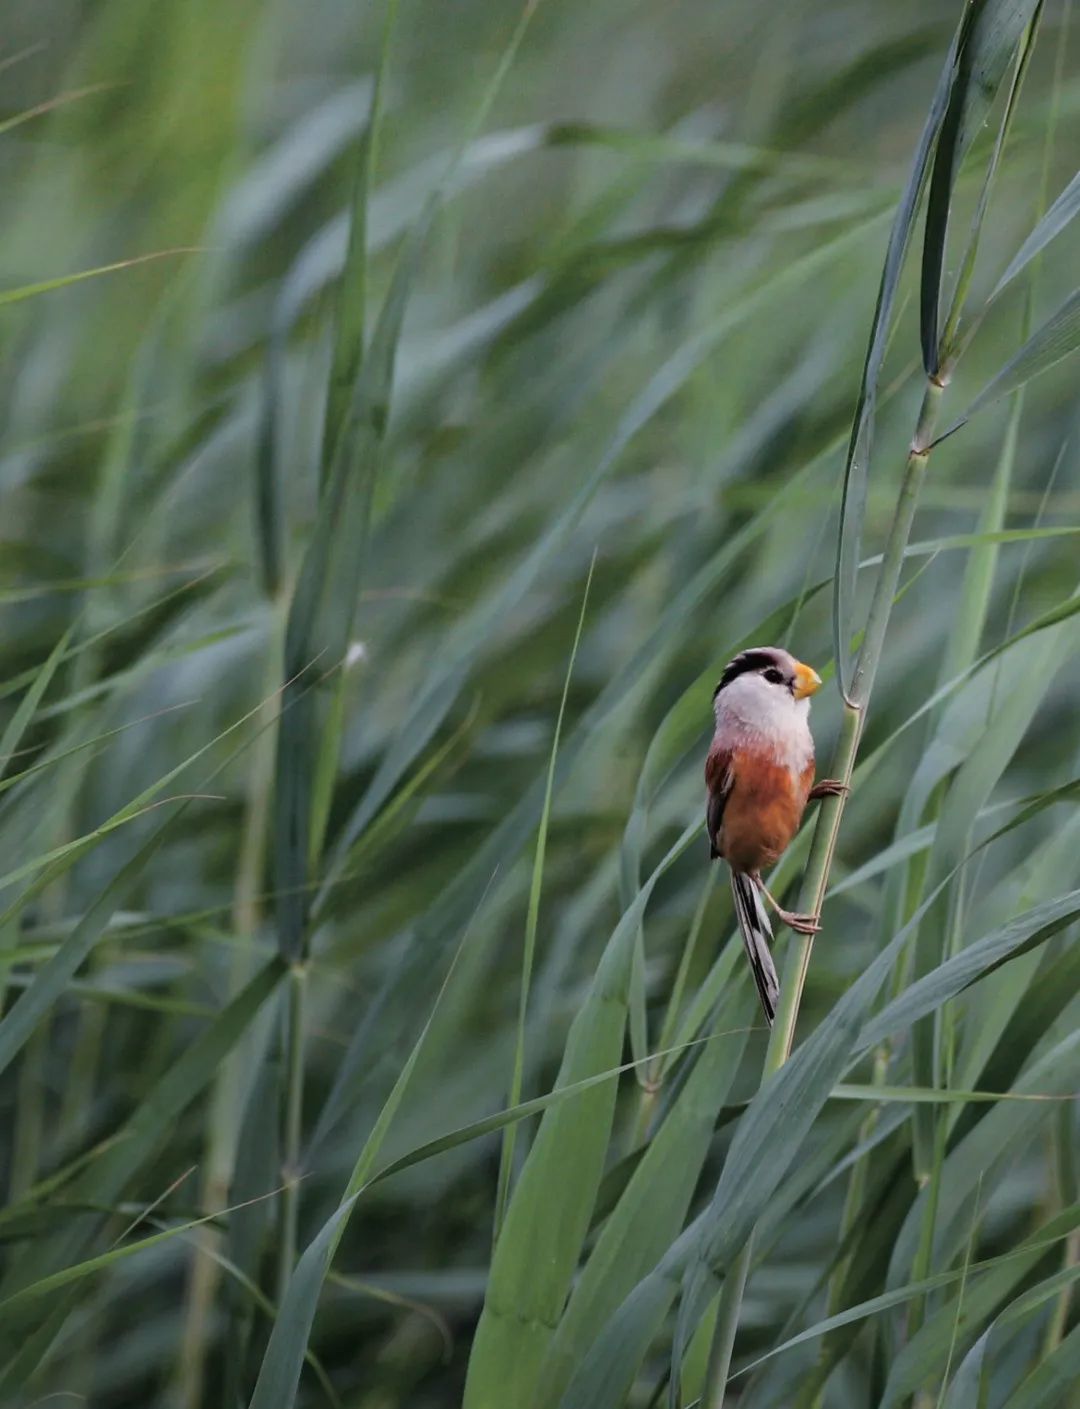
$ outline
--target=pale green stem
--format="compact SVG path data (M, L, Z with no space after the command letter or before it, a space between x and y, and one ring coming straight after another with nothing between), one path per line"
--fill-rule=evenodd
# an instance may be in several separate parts
M725 1276L719 1299L716 1322L705 1375L705 1385L701 1400L702 1409L720 1409L723 1403L742 1301L752 1259L753 1237L752 1233Z
M872 600L829 776L850 785L866 711L879 663L933 437L942 387L928 380ZM728 1270L723 1287L701 1402L702 1409L722 1409L744 1288L752 1257L752 1235ZM764 1064L763 1085L789 1058L813 945L813 936L793 934L787 952L777 1011ZM845 802L844 795L825 798L821 803L799 897L798 910L820 916Z
M1002 122L984 181L941 342L945 364L953 363L962 347L954 345L974 266L982 226L1021 83L1032 48L1029 31L1017 63L1008 99L1006 119ZM987 608L996 550L989 548L982 556L982 581L968 580L950 639L951 651L948 668L943 667L939 684L951 673L974 660ZM988 506L979 526L990 532L1002 526L1023 401L1023 390L1014 403ZM860 1214L869 1165L865 1158L854 1167L845 1200L841 1236L842 1242ZM1036 219L1046 208L1056 112L1048 123ZM850 1258L839 1263L831 1280L828 1311L831 1316L841 1309L844 1277ZM890 1044L883 1044L874 1054L873 1083L884 1084L890 1057ZM920 895L927 862L919 863L911 863L908 895ZM1029 282L1020 338L1022 344L1030 333L1031 286ZM894 973L891 996L895 997L904 985L906 964L901 962ZM871 1111L860 1132L860 1140L867 1141L879 1117L876 1109ZM944 788L939 785L927 810L928 818L936 817ZM1055 71L1055 92L1059 91L1062 69L1063 45L1059 42ZM950 1127L959 1116L959 1108L941 1114ZM925 739L933 735L935 714L926 720ZM906 921L916 904L913 898L903 917ZM926 1228L920 1240L920 1252L926 1250ZM983 313L978 313L972 327L978 327ZM969 573L976 567L977 557L973 555ZM814 1403L817 1409L823 1397L823 1389ZM937 1198L928 1196L928 1211ZM972 330L965 334L962 345L966 345Z
M932 380L927 382L881 569L870 608L865 635L852 683L852 700L859 707L869 699L880 660L892 605L898 585L905 552L934 434L943 384Z

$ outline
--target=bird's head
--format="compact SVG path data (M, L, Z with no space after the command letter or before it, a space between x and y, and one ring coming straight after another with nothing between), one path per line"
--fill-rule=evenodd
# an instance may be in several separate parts
M723 705L737 706L736 713L770 712L805 701L800 712L806 712L809 698L822 684L821 678L813 668L798 660L786 650L776 647L754 647L743 651L728 663L714 692L714 708L719 709Z

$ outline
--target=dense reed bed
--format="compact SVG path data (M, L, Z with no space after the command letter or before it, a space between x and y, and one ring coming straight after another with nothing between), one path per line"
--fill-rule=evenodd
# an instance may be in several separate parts
M0 398L0 907L0 1405L407 1409L1066 1409L1080 1405L1078 1099L1080 1092L1080 585L1077 408L1080 39L1069 0L827 4L386 4L12 0L0 20ZM813 710L820 761L852 791L824 802L780 864L773 886L824 921L820 937L778 935L782 1006L766 1029L701 824L712 684L739 648L785 643L827 679Z

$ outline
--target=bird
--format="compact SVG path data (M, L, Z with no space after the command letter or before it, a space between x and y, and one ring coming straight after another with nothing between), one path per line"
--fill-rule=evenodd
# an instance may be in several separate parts
M819 917L786 910L770 895L760 873L778 860L797 832L808 801L848 792L847 785L831 778L815 782L815 751L808 721L810 698L823 684L817 672L780 647L751 647L740 652L727 664L713 693L715 731L706 759L706 826L712 859L722 858L728 864L738 924L766 1019L772 1027L779 996L779 982L769 946L773 930L763 900L771 906L778 918L798 933L811 935L820 931Z

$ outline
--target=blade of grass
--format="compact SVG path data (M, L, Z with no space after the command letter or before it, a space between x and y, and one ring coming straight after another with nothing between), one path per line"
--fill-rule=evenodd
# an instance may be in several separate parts
M351 1190L305 1250L298 1263L287 1296L274 1327L250 1409L284 1409L293 1402L303 1347L307 1344L316 1310L319 1290L325 1280L336 1249L359 1198L372 1186L438 1155L500 1131L510 1123L553 1112L575 1102L634 1068L632 1061L556 1088L543 1096L529 1100L425 1142L378 1169L372 1169L386 1125L366 1147L350 1181ZM405 1088L395 1088L395 1104ZM356 1176L362 1168L366 1182ZM662 1054L648 1054L649 1061Z
M944 328L941 333L936 355L937 371L944 378L957 354L957 329L963 313L975 268L982 232L1006 143L1016 112L1021 90L1034 50L1042 12L1042 0L1036 0L1019 44L1012 78L992 153L986 169L964 252L954 284Z
M981 1179L977 1189L972 1211L971 1226L965 1253L952 1328L942 1381L938 1397L938 1409L942 1409L943 1400L948 1384L960 1326L964 1303L964 1297L971 1265L975 1236L978 1225Z
M1040 0L977 0L965 7L957 58L958 68L941 128L928 195L922 265L920 315L924 368L929 379L938 377L942 352L938 323L950 204L963 157L986 116L1023 33L1040 8ZM983 211L977 215L967 255L961 265L953 308L962 300L966 282L970 275ZM986 170L985 193L996 165L997 149Z
M492 1404L497 1393L516 1403L529 1403L539 1388L543 1362L566 1297L588 1227L602 1173L614 1111L615 1088L609 1083L569 1106L560 1106L545 1115L509 1204L501 1236L494 1251L485 1303L470 1355L464 1403L467 1409ZM690 826L662 859L612 933L586 997L573 1020L556 1086L567 1086L615 1066L624 1038L634 946L640 920L657 881L699 835L697 823Z
M328 380L323 436L324 476L328 473L339 437L343 430L352 393L362 367L365 336L368 245L368 210L377 160L378 142L390 48L396 20L397 0L387 0L384 11L382 34L369 113L357 164L346 251L337 303L332 357Z
M423 748L451 706L464 677L482 647L489 643L500 622L517 606L551 560L632 441L685 384L722 341L791 286L798 287L853 246L879 223L876 219L845 233L762 281L759 287L729 305L714 323L692 338L655 372L621 418L597 463L546 533L487 603L454 632L403 722L397 738L381 762L370 787L340 832L327 881L332 882L341 856L373 818L404 771ZM733 559L726 544L678 595L678 616L686 612L685 600L707 590L706 584ZM633 659L655 655L656 630ZM747 527L748 537L757 538L762 528L757 517ZM627 668L618 672L619 681L636 678ZM615 698L614 682L604 693L605 702Z
M1013 1395L1006 1401L1004 1409L1051 1409L1068 1401L1063 1396L1074 1395L1080 1373L1080 1327L1074 1327L1053 1352L1030 1372Z
M1080 210L1080 171L1078 171L1041 218L1009 264L991 293L988 302L992 302L1066 227Z
M642 1280L598 1336L562 1400L560 1409L621 1409L627 1390L662 1320L681 1287L684 1299L693 1302L686 1314L687 1325L696 1325L709 1299L712 1278L742 1256L749 1230L761 1218L816 1116L847 1066L893 1031L943 1003L1015 953L1046 940L1080 914L1080 891L1035 907L1025 915L969 946L922 984L913 999L906 992L875 1020L865 1016L902 950L937 895L933 892L912 918L874 958L801 1047L759 1088L741 1118L711 1206L675 1241L657 1267ZM1039 1071L1038 1090L1053 1091L1051 1073ZM673 1363L682 1363L682 1343L673 1353ZM1019 1102L1018 1109L1038 1109Z
M267 964L146 1095L120 1134L78 1180L73 1197L90 1205L114 1206L127 1184L160 1147L180 1112L206 1087L226 1052L240 1039L283 977L283 968L276 959ZM21 1330L10 1319L4 1331L9 1357L0 1376L0 1385L16 1394L43 1362L72 1309L71 1299L63 1296L42 1321L39 1313ZM4 1280L3 1293L8 1294L49 1269L60 1270L78 1256L101 1218L93 1218L89 1223L62 1230L41 1242Z
M61 661L65 658L74 629L70 626L58 640L52 651L35 674L26 693L0 736L0 779L7 770L9 763L16 754L27 729L32 721Z
M866 466L856 474L860 450L868 459L873 413L873 385L868 398L866 367L845 472L834 598L834 644L840 690L845 702L844 720L830 775L849 785L870 698L937 419L942 387L937 378L937 305L948 208L962 150L979 104L988 104L1024 27L1022 23L1011 38L1015 17L991 0L980 7L964 9L919 145L908 186L897 215L874 320L867 369L878 344L872 382L876 384L896 285L935 138L937 150L927 211L922 271L922 330L924 363L928 377L883 561L850 685L846 685L846 647L853 630L850 609L865 500ZM750 1236L733 1265L727 1265L702 1399L706 1409L722 1409L744 1288L753 1250ZM780 1002L763 1073L764 1082L788 1059L812 948L812 937L795 937L785 965ZM843 808L843 797L827 799L820 811L799 899L801 912L820 915ZM669 1402L677 1409L682 1355L689 1341L692 1313L700 1313L705 1277L703 1258L691 1276L696 1296L683 1295L672 1358Z
M605 1322L644 1275L651 1270L680 1231L713 1138L717 1115L736 1077L750 1030L747 1026L730 1042L711 1041L700 1049L688 1079L647 1147L616 1207L607 1218L572 1293L545 1358L537 1406L557 1406L570 1379ZM718 1032L732 1031L738 1016L746 1011L750 996L745 985L721 1007L715 1024Z
M196 247L180 247L146 254L66 275L13 288L0 290L0 308L88 280L158 260L206 252Z
M902 1305L914 1297L961 1283L964 1279L963 1269L936 1274L919 1283L909 1283L828 1318L799 1333L743 1367L734 1378L749 1374L771 1360L830 1331ZM1008 1253L969 1265L968 1275L977 1275L1002 1269L1009 1271L1017 1264L1021 1267L1034 1265L1038 1258L1067 1235L1067 1231L1052 1232L1047 1229L1041 1239L1021 1246ZM1075 1208L1071 1214L1071 1226L1075 1226L1077 1214ZM1059 1278L1051 1279L1056 1285L1060 1285ZM970 1409L971 1401L967 1401L964 1409Z
M941 388L928 381L894 517L869 612L867 626L845 703L843 720L829 775L849 785L864 721L864 714L878 666L927 459ZM727 1267L703 1396L706 1409L722 1409L742 1295L752 1256L752 1223L737 1257ZM776 1021L772 1030L760 1091L767 1091L790 1057L795 1025L812 949L812 937L795 936L787 954ZM799 898L800 911L817 915L821 913L843 808L843 797L832 797L820 806ZM694 1295L683 1294L669 1381L672 1404L678 1395L681 1360L694 1326L693 1315L700 1315L708 1276L707 1267L720 1259L708 1253L700 1255L690 1276ZM716 1200L727 1194L723 1178L717 1189ZM839 1030L831 1035L840 1041Z
M853 636L856 580L866 506L867 482L874 429L878 384L887 347L893 308L920 200L929 170L930 160L949 104L967 31L967 13L954 34L915 153L905 188L895 213L880 282L844 468L833 604L834 650L840 694L848 699L853 682L848 660L848 644Z
M293 994L283 1039L288 1056L283 1115L285 1163L295 1170L301 1155L305 1015L302 989L310 939L308 882L320 850L325 819L315 808L329 806L325 784L321 799L315 785L328 764L319 760L337 756L338 735L324 737L317 724L316 697L299 683L311 659L323 658L334 667L344 662L367 558L372 509L389 412L397 350L411 287L443 189L441 185L430 197L400 257L336 439L314 533L304 558L288 614L284 669L284 714L279 729L275 797L275 854L278 872L285 885L277 910L280 952L293 967ZM539 0L529 0L473 115L473 122L454 159L453 171L476 130L481 126L508 71ZM280 1206L279 1257L279 1301L283 1296L294 1265L299 1207L297 1181L289 1179Z
M1028 341L983 388L969 405L964 414L944 431L934 443L938 444L963 427L976 414L1001 398L1010 394L1076 351L1080 344L1080 290L1075 290L1060 306L1032 335Z
M513 1066L507 1105L516 1106L521 1098L524 1072L526 1024L530 986L534 962L548 830L554 789L555 772L559 744L572 675L584 625L588 599L596 558L594 551L582 596L582 600L565 676L553 734L528 899ZM516 1124L506 1128L501 1148L496 1190L493 1243L497 1243L505 1216L513 1167Z

